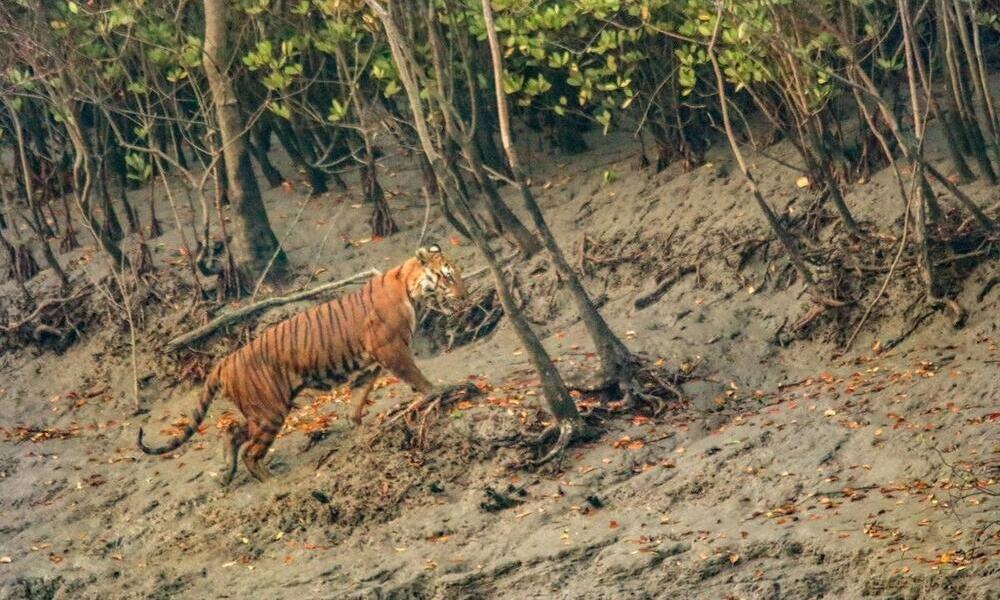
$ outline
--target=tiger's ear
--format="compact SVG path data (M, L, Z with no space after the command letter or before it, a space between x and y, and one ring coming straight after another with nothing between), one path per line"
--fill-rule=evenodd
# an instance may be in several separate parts
M440 248L435 242L428 247L422 247L417 249L415 256L422 264L427 264L433 254L438 254L442 252Z

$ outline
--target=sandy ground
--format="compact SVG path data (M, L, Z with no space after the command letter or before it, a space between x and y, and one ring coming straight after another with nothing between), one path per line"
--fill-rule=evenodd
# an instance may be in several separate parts
M954 330L946 313L932 313L914 334L887 353L871 350L903 334L915 317L903 311L916 282L894 283L849 353L836 353L861 309L842 324L825 314L797 336L791 327L812 305L765 231L750 198L723 154L689 174L640 172L632 139L594 139L596 149L573 159L533 151L534 184L561 243L575 260L583 234L589 235L587 272L590 291L606 298L602 311L630 346L696 377L683 388L689 402L657 417L623 416L606 421L601 439L575 447L560 464L537 471L509 468L519 454L494 442L526 425L538 425L537 389L506 321L487 338L444 354L422 350L420 364L432 380L450 383L471 377L491 384L487 396L439 415L422 450L400 429L381 431L371 423L372 415L411 395L387 380L366 426L356 430L344 418L343 394L307 395L272 455L273 480L260 485L242 470L231 488L218 486L222 439L216 424L231 406L217 400L202 434L173 456L149 458L133 448L138 425L160 440L194 406L196 381L158 347L202 318L184 299L169 296L147 312L137 354L145 415L132 415L132 374L127 332L119 323L93 327L63 355L24 349L0 354L0 598L488 598L1000 598L1000 533L997 487L1000 358L997 319L1000 288L976 299L998 266L983 263L969 275L959 299L971 313L965 329ZM357 193L307 199L299 189L270 191L266 203L297 273L292 289L400 261L416 245L424 213L410 160L392 155L383 162L383 181L403 233L372 244ZM544 257L515 266L532 318L567 374L584 377L593 364L585 333ZM847 201L862 220L888 229L901 206L888 172L854 188ZM812 193L795 187L796 174L758 155L762 188L777 209L794 214L811 203ZM172 215L161 209L167 232L153 242L156 263L172 277L184 277ZM470 271L480 266L472 247L452 244L445 224L433 219L428 230ZM685 266L692 267L652 306L636 310L633 301ZM330 423L331 434L306 452L301 431L320 417ZM86 247L70 256L75 274L97 269ZM217 353L251 330L213 338L199 348ZM997 190L975 183L966 190L986 207L995 202ZM274 321L303 304L264 314L255 327ZM49 432L26 440L17 425Z

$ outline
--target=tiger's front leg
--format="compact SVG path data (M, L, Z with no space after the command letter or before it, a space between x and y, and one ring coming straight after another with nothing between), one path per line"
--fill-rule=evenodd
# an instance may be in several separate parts
M380 366L388 370L401 380L410 385L413 390L426 395L434 391L434 386L423 374L415 363L407 348L394 349L375 353L375 357Z
M358 376L352 384L352 397L350 417L351 421L357 426L361 425L365 407L368 403L368 398L378 377L381 376L382 368L378 365L368 369Z

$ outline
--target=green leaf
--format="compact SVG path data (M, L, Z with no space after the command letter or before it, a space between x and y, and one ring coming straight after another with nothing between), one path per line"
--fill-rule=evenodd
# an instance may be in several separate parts
M597 114L595 118L603 127L603 133L607 135L611 122L611 114L608 110L604 110Z
M390 80L386 85L383 94L386 98L390 98L400 92L401 88L398 83L394 80Z
M272 101L267 102L267 107L273 114L289 121L290 117L290 110L285 104L278 102Z
M332 99L330 112L327 118L331 123L338 123L342 121L347 114L347 106L336 99Z

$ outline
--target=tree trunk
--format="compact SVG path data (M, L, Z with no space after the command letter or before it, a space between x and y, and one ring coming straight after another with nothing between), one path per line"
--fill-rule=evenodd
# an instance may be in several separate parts
M246 139L247 146L260 168L268 184L271 188L277 188L283 183L284 179L280 172L271 162L267 153L256 143L248 136Z
M227 45L226 0L204 0L205 30L203 61L216 112L222 150L226 165L226 177L233 216L232 243L234 258L243 284L252 286L252 282L263 275L282 276L287 269L287 260L271 228L244 139L246 129L240 114L235 93L229 75L222 70L228 63Z
M350 95L351 106L359 125L358 137L361 143L364 156L364 160L361 170L361 182L365 198L372 206L372 215L369 221L373 237L386 237L400 231L392 217L383 189L378 180L375 150L372 143L371 130L367 117L368 111L367 101L363 99L361 86L356 83ZM342 77L348 77L349 71L348 63L341 47L337 46L335 50L336 61Z
M460 113L454 106L448 105L450 101L443 82L447 77L444 45L433 3L429 3L426 18L431 49L431 58L435 73L437 100L442 106L446 134L460 149L473 174L474 180L487 199L487 208L494 223L502 234L527 257L534 255L540 248L537 240L510 209L499 195L495 185L489 178L484 167L482 156L475 142L475 131L484 126L475 120L470 123L465 122ZM470 104L475 104L467 110L481 112L480 103L476 101L477 91L473 86L470 90ZM467 71L466 77L470 79L474 76Z
M753 176L745 162L733 129L729 115L728 99L725 90L725 84L715 51L715 43L718 37L722 6L719 4L715 30L709 44L708 53L716 80L717 90L725 133L735 160L751 191L754 198L769 224L786 250L793 264L805 282L810 285L814 284L814 279L797 247L796 242L784 227L760 192Z
M312 189L312 195L319 195L327 192L328 188L325 174L309 162L300 150L296 136L289 123L281 119L276 119L274 131L282 145L294 164L305 170L309 184Z
M579 313L601 359L603 375L607 382L617 382L625 391L635 377L636 362L632 354L618 337L612 331L589 296L579 278L568 262L553 235L528 185L511 138L509 115L506 97L502 84L503 64L489 0L483 0L485 27L490 47L497 104L497 112L503 149L527 210L559 274L566 281Z
M0 184L0 206L10 230L14 235L15 240L13 244L9 242L0 234L2 240L10 261L8 273L9 277L14 279L21 290L26 299L33 303L31 296L23 283L35 276L38 271L38 264L26 246L15 221L15 217L6 188Z
M474 242L486 260L493 276L502 305L542 382L543 394L549 411L560 425L560 439L557 445L570 440L576 430L583 428L583 422L557 369L514 301L508 285L486 237L471 213L467 202L460 198L446 171L441 154L433 145L420 97L420 87L415 79L412 48L403 36L390 12L394 8L381 5L377 0L366 0L367 4L381 21L388 38L391 51L405 89L420 142L439 184L445 188L445 197L456 199L456 208L464 219Z
M31 180L31 171L29 166L21 122L16 111L11 103L7 102L6 104L11 117L12 124L17 142L17 150L23 176L27 200L36 224L36 233L38 234L44 257L49 267L53 269L63 288L68 288L69 280L54 254L48 240L45 236L38 217L38 212L34 196L34 192Z
M177 123L173 123L171 126L171 135L174 146L174 149L177 162L181 169L185 170L185 171L189 169L189 164L183 149L183 140L184 140L181 129Z

